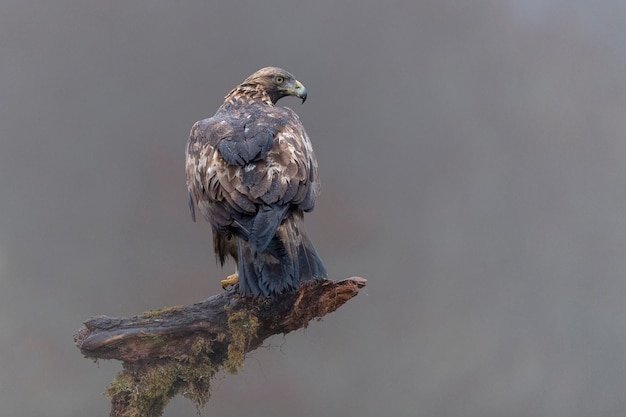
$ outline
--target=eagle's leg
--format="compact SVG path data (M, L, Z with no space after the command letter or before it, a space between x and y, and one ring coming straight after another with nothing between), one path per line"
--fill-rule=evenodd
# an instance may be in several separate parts
M225 279L220 281L221 285L223 289L227 289L229 286L233 286L239 283L239 277L238 272L234 272L236 273L230 275Z

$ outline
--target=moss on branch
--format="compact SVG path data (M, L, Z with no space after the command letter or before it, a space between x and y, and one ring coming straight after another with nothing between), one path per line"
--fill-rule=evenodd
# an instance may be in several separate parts
M243 298L234 290L215 295L203 302L187 306L170 307L145 312L141 315L128 318L97 316L87 321L74 337L75 343L85 357L95 359L116 359L123 362L123 367L106 391L112 402L111 417L157 417L162 415L164 408L171 398L179 394L189 398L201 409L210 397L210 382L216 373L223 369L235 374L242 367L247 353L259 347L265 339L275 334L284 334L307 326L311 320L320 318L334 311L353 297L365 286L367 280L357 277L337 282L326 280L303 284L297 292L281 294L270 298Z

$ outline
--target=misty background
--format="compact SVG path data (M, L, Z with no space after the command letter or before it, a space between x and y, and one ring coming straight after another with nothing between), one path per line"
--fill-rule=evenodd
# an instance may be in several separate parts
M323 188L315 211L304 219L333 280L358 275L369 279L365 291L342 308L303 331L272 339L247 358L243 372L217 378L203 416L520 416L626 416L626 5L623 1L435 0L204 1L4 0L0 3L0 416L107 416L110 402L101 394L121 366L118 362L84 360L71 338L85 320L95 315L127 316L166 306L194 303L220 291L219 281L233 271L216 267L209 224L192 222L187 207L183 149L193 122L212 115L228 91L257 69L271 65L286 68L309 89L305 105L290 97L278 103L296 109L315 146ZM167 406L165 416L196 416L196 409L180 396Z

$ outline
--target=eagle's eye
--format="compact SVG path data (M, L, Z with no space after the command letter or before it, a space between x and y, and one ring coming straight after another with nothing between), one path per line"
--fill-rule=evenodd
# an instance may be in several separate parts
M283 76L276 76L275 79L276 84L282 84L285 80Z

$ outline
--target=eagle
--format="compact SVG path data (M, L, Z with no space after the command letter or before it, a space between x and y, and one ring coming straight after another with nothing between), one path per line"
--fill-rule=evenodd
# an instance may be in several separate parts
M191 216L196 221L196 207L212 227L215 256L222 266L229 257L237 264L237 272L221 282L224 288L238 283L241 296L266 296L296 290L301 282L324 279L328 274L312 242L303 229L303 214L313 210L320 187L317 162L309 139L298 116L291 108L276 106L278 100L287 96L295 96L305 102L307 95L306 88L288 72L278 67L266 67L255 72L227 94L223 103L212 117L196 122L192 127L186 147L186 178Z

